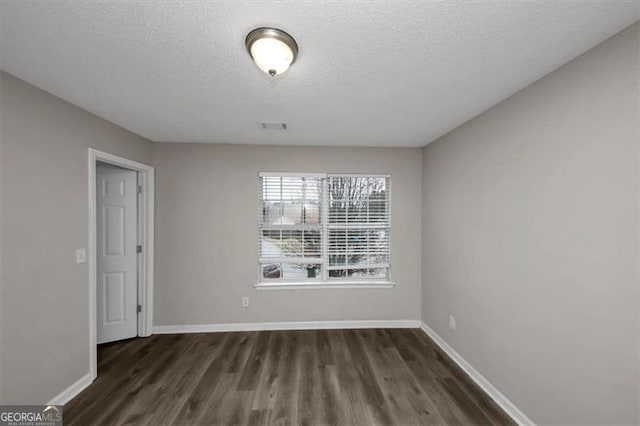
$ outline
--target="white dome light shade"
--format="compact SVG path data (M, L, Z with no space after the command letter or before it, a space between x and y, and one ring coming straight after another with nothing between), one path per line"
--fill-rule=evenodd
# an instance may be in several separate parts
M251 55L258 67L263 71L272 74L275 70L275 74L280 74L286 71L289 67L293 60L293 53L287 45L279 40L267 38L256 40L251 47Z
M295 60L298 52L298 48L294 39L286 33L280 30L272 28L258 28L247 35L246 42L246 46L251 56L258 67L263 71L273 76L285 72Z

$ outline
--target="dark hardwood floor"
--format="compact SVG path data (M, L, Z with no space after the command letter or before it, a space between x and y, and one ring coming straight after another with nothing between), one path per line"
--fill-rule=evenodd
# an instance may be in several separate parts
M358 425L461 424L514 424L511 420L445 356L422 331L409 329L377 329L369 330L285 331L160 335L100 346L98 354L98 379L64 407L64 425L79 424L176 424L181 425L204 424Z

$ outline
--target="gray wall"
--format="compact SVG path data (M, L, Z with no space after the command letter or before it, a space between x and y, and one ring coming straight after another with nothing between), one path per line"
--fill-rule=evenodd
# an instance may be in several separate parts
M423 320L533 420L540 423L636 423L638 402L638 279L639 150L638 63L639 37L637 24L423 149ZM457 331L448 329L449 314L457 318Z
M88 247L87 147L92 147L146 163L151 161L151 143L137 136L7 74L0 72L1 103L0 107L1 179L2 185L1 258L2 260L1 305L0 309L2 340L0 348L1 385L1 402L6 403L44 403L88 373L88 264L75 265L75 249Z
M153 161L156 168L156 222L155 325L172 325L282 321L420 319L421 177L421 149L409 149L279 147L185 144L153 144ZM392 278L398 285L391 289L317 289L257 291L253 287L258 277L258 171L392 173ZM250 308L241 308L241 296L250 296Z

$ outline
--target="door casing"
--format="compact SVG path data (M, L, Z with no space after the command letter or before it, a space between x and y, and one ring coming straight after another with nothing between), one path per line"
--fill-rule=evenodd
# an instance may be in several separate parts
M89 147L88 151L89 231L88 260L89 272L89 369L93 381L97 376L97 299L96 295L97 285L97 246L96 181L96 171L97 161L114 165L138 172L139 178L138 184L142 187L142 191L138 213L138 239L143 247L139 261L138 274L138 292L141 311L138 315L138 336L145 337L152 335L153 319L154 221L154 167L94 149Z

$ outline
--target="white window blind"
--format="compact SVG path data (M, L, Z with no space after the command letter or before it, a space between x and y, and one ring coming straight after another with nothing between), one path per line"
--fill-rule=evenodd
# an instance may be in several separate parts
M328 281L334 282L345 281L388 281L390 262L390 178L386 176L356 176L311 174L263 173L260 177L260 218L259 222L260 244L260 281L280 281L309 282Z
M367 278L384 279L388 278L390 245L389 240L390 220L389 197L390 193L389 178L381 177L353 177L329 176L327 180L328 204L328 279L353 278Z

